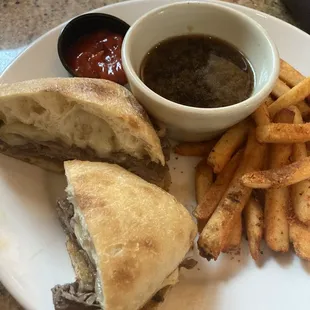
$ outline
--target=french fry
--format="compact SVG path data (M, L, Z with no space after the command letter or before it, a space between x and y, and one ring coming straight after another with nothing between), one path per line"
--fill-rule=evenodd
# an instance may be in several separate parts
M198 241L198 245L200 250L200 255L209 259L217 259L233 229L233 224L237 215L241 213L251 194L252 190L242 185L239 177L246 172L260 169L263 164L264 153L266 148L264 144L259 144L256 139L254 130L251 130L248 139L246 147L241 164L235 174L234 177L219 204L204 228Z
M268 170L269 166L269 157L270 149L270 145L267 144L266 147L265 156L264 163L262 169L263 170Z
M287 187L283 187L276 189L269 189L266 193L266 197L264 213L265 225L265 240L269 248L278 252L287 252L289 249L289 233L287 215L288 215L289 199L289 191ZM273 144L270 149L270 167L274 169L280 169L286 166L289 162L290 157L292 153L292 144ZM285 109L276 114L275 121L280 123L289 122L293 122L294 113Z
M291 204L289 207L288 217L289 229L289 236L290 240L293 245L296 254L301 258L309 261L310 259L310 227L299 221L295 213L294 212L293 207Z
M247 173L241 177L242 184L246 186L251 188L274 189L285 187L305 180L310 178L310 157L305 158L291 164L278 168L263 171L259 171ZM271 147L277 146L279 144L275 144Z
M233 226L232 231L229 237L226 241L223 246L222 252L226 253L232 250L236 250L236 249L240 248L241 241L242 237L242 219L241 214L239 214L234 222Z
M269 95L265 101L266 106L269 107L273 102L274 104L274 101Z
M272 95L277 98L278 98L289 92L291 89L290 87L285 84L287 83L285 83L279 79L276 82L274 87L272 91ZM301 101L294 104L299 108L303 115L306 114L310 113L310 108L305 101Z
M293 155L294 161L297 161L306 157L307 157L307 153L306 144L304 143L295 143L293 146ZM299 109L296 107L293 106L289 108L294 112L294 124L303 124L303 119Z
M280 61L280 71L279 76L281 80L291 87L293 87L305 79L305 77L298 71L282 59Z
M271 117L274 117L275 114L284 108L286 108L292 105L296 105L299 102L305 99L310 93L310 78L308 77L295 86L289 91L280 97L273 103L268 107L269 111Z
M277 79L273 89L272 90L271 94L275 97L278 98L285 94L285 93L289 92L291 88L284 82L279 79Z
M270 98L272 97L268 97L260 107L254 112L253 117L257 126L261 126L270 124L271 120L270 119L269 111L268 110L268 106L274 101ZM268 161L268 149L266 145L265 156L265 158L264 163L262 168L265 169L267 169Z
M250 125L250 121L247 119L243 121L232 127L225 133L223 135L216 144L211 151L208 158L208 163L213 169L214 173L218 173L222 171L230 159L231 157L242 144L246 139Z
M297 183L292 186L291 194L291 198L294 211L297 219L307 225L310 225L310 179L307 179L298 183ZM293 160L296 161L303 159L307 157L307 151L305 143L297 143L293 145ZM303 120L299 110L295 107L290 108L295 112L294 121L295 124L299 124L303 123Z
M252 192L252 198L258 202L261 206L264 206L265 204L265 193L266 191L262 189L254 189ZM268 163L269 165L269 162Z
M310 225L310 180L308 179L307 179L303 181L296 184L292 186L291 195L292 204L297 218L302 222L307 225Z
M276 140L280 140L282 139L286 141L291 138L287 136L291 134L292 133L288 133L289 131L289 127L293 126L292 122L293 122L294 117L295 113L292 109L293 109L293 106L291 110L290 108L288 108L281 110L280 114L287 119L289 124L281 123L272 123L263 125L259 125L256 129L256 136L259 142L263 143L277 143L272 141ZM277 127L282 127L287 129L282 132L280 130L276 130ZM276 141L279 142L283 142L281 141ZM289 140L290 144L291 140Z
M268 96L266 100L264 101L267 107L269 107L274 101L271 96Z
M213 182L213 173L212 169L207 163L206 159L204 159L199 162L200 163L196 166L195 179L196 199L198 204L201 203L204 196L208 189L211 185Z
M227 189L229 184L232 179L237 168L242 158L243 152L239 150L232 158L223 170L218 175L214 183L210 187L204 196L201 203L200 202L192 214L197 218L198 224L198 229L200 233L204 227L216 208L222 197Z
M305 143L307 151L307 156L310 156L310 142L307 142Z
M179 144L175 146L174 151L177 154L183 156L192 156L203 157L208 156L210 152L214 146L216 144L217 140L209 140L211 141L199 142L184 142Z
M295 106L299 109L303 116L308 116L310 112L310 108L306 102L305 101L302 101L298 102Z
M302 223L297 220L292 220L294 221L290 221L289 228L289 234L290 240L293 244L294 249L296 254L301 258L310 261L310 227Z
M297 161L304 158L308 156L307 148L305 143L295 143L293 146L293 155L294 161Z
M271 101L273 102L271 98L269 97L268 97L253 114L252 116L254 119L257 126L262 125L266 125L270 123L270 118L267 104Z
M251 255L254 260L258 260L260 255L260 247L261 241L263 237L264 224L263 217L263 210L261 206L258 201L251 197L249 201L243 210L244 218L245 228Z
M284 188L276 189L271 189L267 191L266 196L265 215L264 213L265 221L265 240L269 248L274 251L281 252L287 252L289 249L288 226L286 214L288 206L289 200L289 193L288 188Z
M256 132L257 138L259 142L263 143L302 143L310 141L310 123L302 124L286 124L272 123L266 125L258 126Z

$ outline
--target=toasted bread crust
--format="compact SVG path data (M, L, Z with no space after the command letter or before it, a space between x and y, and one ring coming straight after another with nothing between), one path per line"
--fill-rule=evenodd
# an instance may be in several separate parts
M174 197L158 187L148 183L135 175L116 165L101 163L75 161L65 161L65 170L68 182L67 192L70 200L83 217L93 244L96 254L97 266L101 279L104 298L104 310L133 310L140 309L158 290L169 274L177 268L190 248L197 232L196 227L189 213Z

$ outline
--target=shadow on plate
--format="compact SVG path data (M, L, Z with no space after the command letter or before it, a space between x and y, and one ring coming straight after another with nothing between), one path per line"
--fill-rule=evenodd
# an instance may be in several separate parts
M308 274L309 276L310 274L310 261L301 260L301 263L303 268Z

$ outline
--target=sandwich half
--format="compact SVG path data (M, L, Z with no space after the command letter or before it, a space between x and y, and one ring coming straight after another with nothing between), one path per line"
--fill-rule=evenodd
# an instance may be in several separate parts
M145 111L130 92L120 85L106 80L83 78L47 78L21 82L12 84L0 84L0 153L11 156L53 171L63 171L63 161L75 159L93 161L104 161L118 164L147 180L162 187L168 187L170 178L166 162L169 152L163 152L162 145L165 151L168 147L167 139L161 142Z
M75 160L64 163L68 185L66 190L68 198L58 202L58 215L68 237L67 246L76 275L76 283L55 286L52 290L55 310L87 309L122 310L153 309L163 298L168 288L177 282L180 265L191 247L197 232L196 226L187 210L171 195L160 188L147 182L117 165L105 163L84 162Z

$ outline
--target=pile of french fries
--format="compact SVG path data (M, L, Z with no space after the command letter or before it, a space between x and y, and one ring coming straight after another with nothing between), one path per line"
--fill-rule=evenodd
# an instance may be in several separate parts
M277 252L288 252L291 244L297 255L303 259L310 260L310 157L307 151L306 142L310 141L310 123L303 122L310 114L310 108L307 102L310 91L310 78L306 78L282 59L279 78L271 94L249 118L232 127L217 140L198 143L181 143L175 147L175 152L180 155L204 157L196 167L196 176L195 181L197 206L194 212L197 221L200 234L198 242L200 253L203 257L216 260L221 252L226 252L240 248L243 231L246 235L251 255L254 260L258 260L260 256L260 246L263 238L270 249Z

